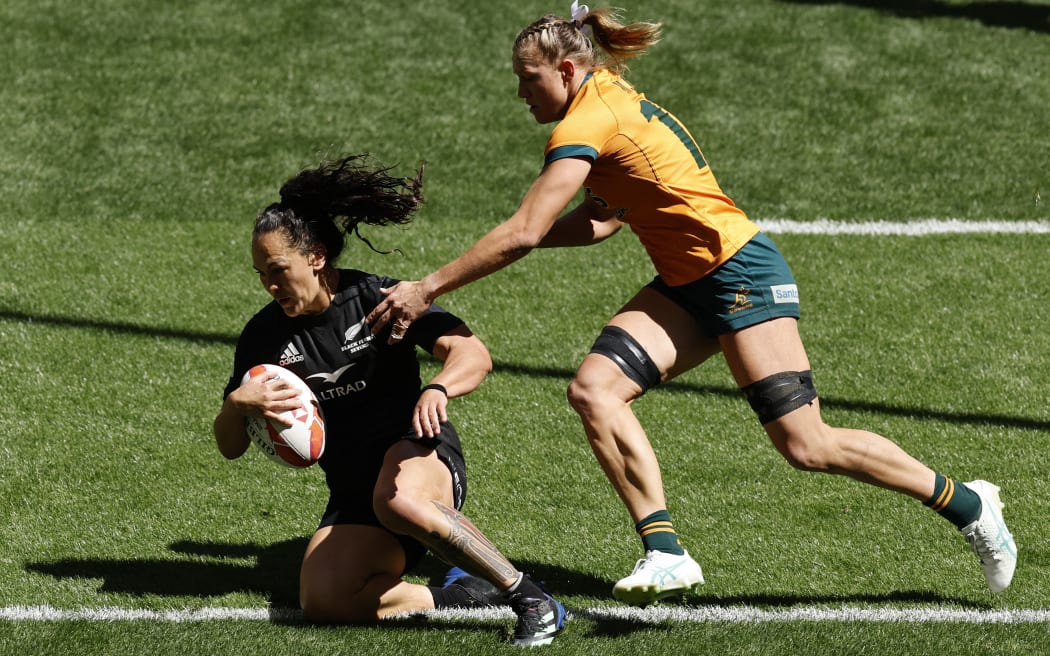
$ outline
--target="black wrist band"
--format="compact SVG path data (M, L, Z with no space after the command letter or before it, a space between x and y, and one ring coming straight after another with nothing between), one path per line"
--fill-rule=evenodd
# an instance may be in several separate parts
M447 398L448 394L447 389L441 384L432 383L423 387L421 391L432 390L436 390L442 392Z

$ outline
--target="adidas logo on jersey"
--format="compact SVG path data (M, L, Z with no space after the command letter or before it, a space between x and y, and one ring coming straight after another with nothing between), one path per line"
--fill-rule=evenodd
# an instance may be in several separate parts
M304 360L304 357L299 351L294 344L289 343L281 354L278 364L282 366L286 366L290 364L301 362Z

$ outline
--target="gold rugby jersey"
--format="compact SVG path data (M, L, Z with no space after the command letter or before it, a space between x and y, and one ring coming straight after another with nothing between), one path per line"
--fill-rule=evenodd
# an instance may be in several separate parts
M760 229L723 193L694 138L673 115L650 101L615 72L600 70L588 75L561 122L554 129L545 148L545 164L566 157L584 157L592 160L592 168L585 182L585 193L600 205L615 209L619 218L638 236L664 281L671 286L686 284L707 275L743 247Z

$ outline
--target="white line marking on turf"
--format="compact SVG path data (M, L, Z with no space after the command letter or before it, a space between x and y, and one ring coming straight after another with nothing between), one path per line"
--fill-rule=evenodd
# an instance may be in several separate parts
M285 620L298 621L301 617L301 612L293 609L210 607L195 609L180 609L158 610L123 608L109 606L96 608L62 609L44 605L42 606L15 606L0 608L0 620L33 621L85 621L108 622L131 621L194 622L217 620Z
M656 606L647 608L613 607L568 608L571 615L595 621L615 621L645 624L713 622L739 624L782 622L820 622L824 621L892 623L1034 624L1050 623L1050 609L1004 609L986 610L924 607L902 608L804 606L775 610L768 610L745 606L709 606L701 607ZM301 613L294 609L209 607L196 609L149 610L113 607L62 609L45 606L16 606L0 608L0 621L92 621L96 622L151 621L176 623L230 620L301 622ZM436 621L505 621L515 617L509 608L447 609L425 613L428 619Z
M887 236L923 236L945 234L1050 234L1050 221L967 221L955 219L928 219L909 221L885 221L847 222L822 219L811 221L799 221L783 219L756 219L755 222L766 232L784 234Z
M1050 609L972 610L953 608L796 607L777 610L765 610L746 606L722 607L654 607L642 609L636 608L614 607L575 610L575 614L595 620L615 620L645 623L657 623L669 621L688 622L759 623L774 622L825 621L911 623L949 622L982 624L1045 623L1050 622Z

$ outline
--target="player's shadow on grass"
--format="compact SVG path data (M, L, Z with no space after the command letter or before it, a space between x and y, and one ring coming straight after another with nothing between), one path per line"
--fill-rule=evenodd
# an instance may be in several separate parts
M173 559L69 559L28 563L25 569L62 579L100 579L99 592L144 595L201 597L215 597L241 592L262 595L275 607L297 607L299 567L307 542L304 537L263 546L251 543L237 544L202 543L186 541L170 544L170 549L177 557Z
M976 21L990 27L1021 29L1050 34L1050 6L1020 1L991 1L960 3L952 3L941 0L780 0L790 4L831 5L850 5L874 10L899 17L916 19L931 18L956 18Z
M98 592L127 594L137 596L194 597L218 597L235 593L255 594L264 597L273 608L298 609L299 565L307 544L307 538L298 538L264 546L252 543L237 544L183 541L170 544L171 558L115 559L69 559L33 562L26 565L26 570L62 579L100 579ZM552 564L521 561L518 566L557 593L600 597L608 594L611 584L599 578ZM428 554L409 574L418 581L431 585L441 585L449 566Z
M1046 431L1050 430L1050 421L1027 417L995 414L965 413L892 405L883 403L844 399L822 395L822 407L863 411L887 415L936 420L951 423L1008 427ZM0 309L0 321L7 320L34 322L42 324L98 330L120 334L147 335L190 342L216 343L236 345L237 337L225 334L173 329L154 326L62 316L32 314L8 309ZM494 361L494 371L535 378L547 378L561 380L567 384L575 372L574 368L540 367L504 361ZM672 381L656 389L689 394L702 393L744 399L737 388L694 384L686 382ZM833 0L781 0L787 2L830 2ZM869 0L855 0L855 3Z

